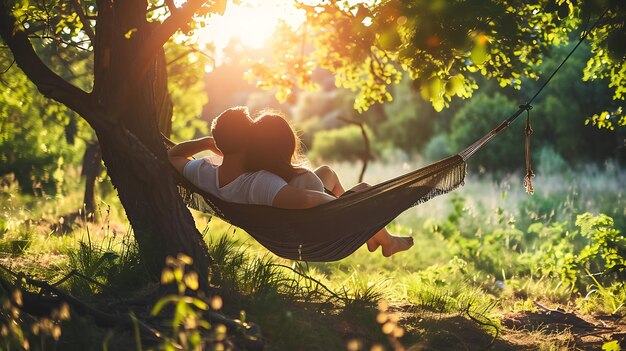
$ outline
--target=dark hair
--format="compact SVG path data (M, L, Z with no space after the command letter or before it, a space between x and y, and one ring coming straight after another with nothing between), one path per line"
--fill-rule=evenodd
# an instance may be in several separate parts
M225 155L235 153L240 151L244 151L246 147L245 142L249 139L250 129L253 122L249 114L247 107L238 106L226 110L213 120L211 127L211 131L217 147Z
M288 182L296 175L304 173L306 169L302 167L300 148L300 140L286 120L280 115L276 113L265 113L255 119L252 128L248 145L249 149L248 154L248 166L251 171L266 170L271 172L279 176Z

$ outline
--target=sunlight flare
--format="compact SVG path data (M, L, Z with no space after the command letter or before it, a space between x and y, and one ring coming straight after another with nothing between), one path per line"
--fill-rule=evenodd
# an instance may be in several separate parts
M238 4L230 4L223 16L216 16L203 28L198 33L200 44L212 43L218 50L224 48L233 40L237 40L247 47L257 49L263 47L275 31L280 22L284 22L293 27L299 26L304 21L305 17L303 12L295 8L293 1L279 0L268 0L260 2L243 1Z

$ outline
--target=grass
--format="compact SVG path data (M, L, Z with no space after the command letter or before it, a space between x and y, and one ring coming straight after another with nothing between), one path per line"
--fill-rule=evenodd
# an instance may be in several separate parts
M560 175L538 176L535 181L536 194L531 196L524 193L519 175L499 178L469 176L466 185L454 193L437 198L405 212L389 227L394 234L414 236L416 245L412 249L389 258L362 248L344 260L327 263L300 263L276 258L242 231L216 219L194 212L196 223L205 236L218 269L219 292L224 305L219 312L251 322L260 328L263 339L271 350L315 349L330 350L349 348L366 350L381 345L388 350L400 346L431 349L482 348L491 343L497 349L532 349L559 350L573 347L575 336L551 333L545 330L513 330L501 324L511 315L537 312L534 300L550 306L561 305L590 314L626 315L624 286L613 278L596 275L598 271L585 272L584 267L601 268L604 261L596 255L588 266L573 261L564 266L565 253L578 254L595 238L593 233L584 235L574 223L581 212L606 213L615 219L614 228L624 233L626 171L610 164L601 167L585 167ZM99 220L92 223L79 216L69 217L70 213L78 213L81 195L77 192L51 197L20 196L11 185L0 190L0 260L1 264L54 283L68 276L59 287L96 303L121 299L153 304L158 300L158 288L145 279L131 232L117 199L111 195L100 202ZM135 349L135 336L131 330L104 330L76 315L71 321L55 321L64 331L60 340L46 339L49 345L88 345L92 349ZM375 183L407 171L412 165L384 165L373 163L366 175L366 182ZM334 166L345 180L356 178L360 167L341 164ZM140 318L149 318L144 311L134 309ZM19 320L24 329L30 325L24 320Z

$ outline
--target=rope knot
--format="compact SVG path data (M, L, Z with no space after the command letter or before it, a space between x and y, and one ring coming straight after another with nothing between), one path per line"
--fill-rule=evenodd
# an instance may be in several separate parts
M518 106L521 109L525 109L523 110L529 111L533 109L533 106L529 104L522 104Z

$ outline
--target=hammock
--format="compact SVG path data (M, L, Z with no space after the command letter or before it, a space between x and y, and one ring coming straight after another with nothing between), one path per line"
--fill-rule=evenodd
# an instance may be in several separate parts
M465 162L460 155L456 155L410 173L374 186L365 190L343 196L332 201L313 208L303 209L283 209L267 206L230 203L198 188L176 172L181 194L186 204L193 209L217 216L234 225L243 229L267 249L280 257L304 261L335 261L344 258L352 253L402 212L411 207L448 192L463 184L465 173Z
M523 183L529 193L533 191L531 180L534 175L530 163L530 149L529 138L532 131L529 112L532 108L531 103L539 94L591 31L608 11L608 6L595 23L580 39L577 44L548 78L531 99L497 127L458 154L422 168L355 193L350 194L316 207L307 209L281 209L268 206L240 204L227 202L198 188L176 171L174 173L179 182L179 190L186 204L190 207L219 217L247 232L268 250L281 257L294 260L326 262L340 260L354 252L376 233L401 213L409 208L451 191L464 184L467 159L508 126L524 111L528 112L526 123L526 175ZM164 138L167 146L173 146L172 142Z
M178 181L180 194L187 206L199 211L220 217L227 222L243 229L268 250L281 257L300 261L327 262L343 259L355 251L377 232L407 209L449 192L463 185L466 172L466 160L491 139L509 125L522 111L530 109L529 105L522 105L517 112L495 129L458 154L398 177L373 186L364 190L346 195L316 207L305 209L282 209L269 206L231 203L223 200L197 187L175 170L174 175ZM167 147L175 145L164 137Z

